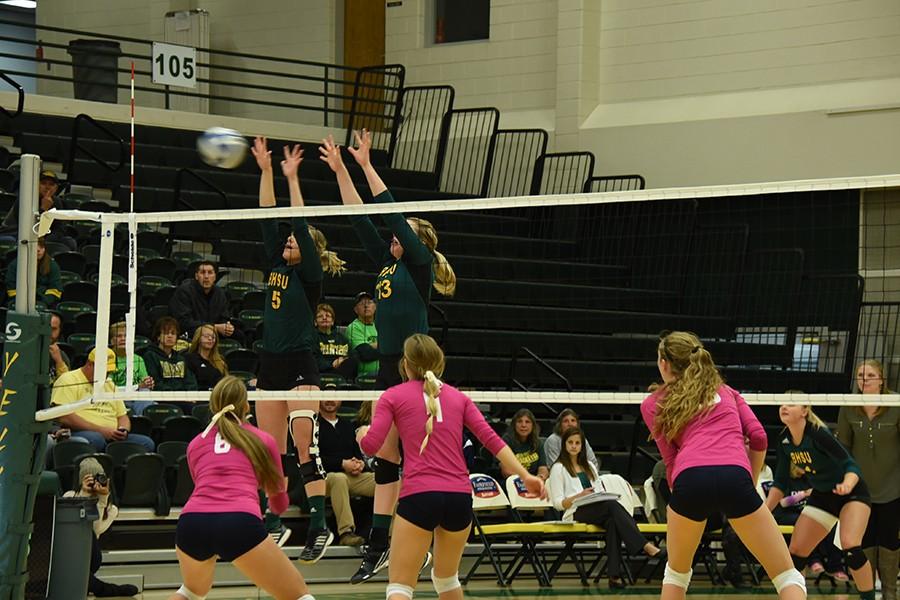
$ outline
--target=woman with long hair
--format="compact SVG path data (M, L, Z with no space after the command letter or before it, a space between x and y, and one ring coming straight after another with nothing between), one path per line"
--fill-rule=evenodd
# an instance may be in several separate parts
M456 286L456 276L448 261L437 249L438 239L436 229L426 219L406 218L400 212L381 215L393 235L389 243L382 239L370 218L364 214L349 218L367 253L379 270L375 286L376 313L375 322L378 333L379 367L376 383L377 389L385 389L401 382L402 374L398 368L405 340L412 334L427 334L429 330L428 311L432 288L447 296L453 296ZM396 432L391 432L385 439L384 447L378 449L375 467L376 487L373 522L368 548L362 564L351 579L351 583L362 583L388 564L388 534L399 491L400 456ZM371 134L366 129L354 133L356 147L347 148L363 171L375 203L393 203L393 197L370 161ZM341 156L340 149L330 136L320 146L320 157L336 174L342 200L345 205L359 205L363 204Z
M227 363L219 350L219 338L215 326L211 324L205 324L195 329L191 342L185 357L188 367L195 375L199 390L212 389L222 377L229 374Z
M623 542L629 553L634 554L641 552L651 557L660 556L661 550L642 535L633 517L620 502L614 499L602 499L595 502L579 505L579 499L598 491L605 491L596 469L587 457L583 431L571 426L562 433L562 451L550 470L550 481L551 499L556 509L563 512L563 520L590 524L605 528L606 536L606 549L608 557L607 572L610 588L624 588L625 584L621 577L623 559L619 545ZM664 553L659 558L666 558Z
M773 483L766 500L767 506L773 510L785 496L792 465L804 471L812 489L806 505L795 523L790 542L790 551L798 568L805 564L814 549L839 522L839 538L846 564L863 600L875 600L873 570L861 546L870 513L871 500L867 484L861 477L859 466L808 405L781 405L778 415L784 425L777 448L777 462Z
M463 452L463 427L469 429L500 461L502 465L520 477L529 493L543 495L543 482L526 471L509 448L491 428L470 398L453 387L439 381L445 366L444 354L432 337L415 333L406 340L400 364L405 382L384 392L375 407L372 425L360 427L357 434L361 449L368 454L374 453L394 428L398 431L405 458L405 470L390 549L388 600L411 600L428 547L434 542L434 565L430 576L440 600L460 600L463 596L458 575L459 564L470 532L472 517L472 492Z
M37 260L36 299L49 307L55 306L61 298L62 292L62 286L59 266L46 250L44 237L38 237L37 242ZM7 300L10 304L14 303L16 295L17 261L12 259L7 268L6 275Z
M192 600L205 597L211 589L217 560L229 561L259 587L279 600L314 600L302 576L267 533L259 506L258 489L265 490L271 510L282 513L289 505L278 446L272 436L246 422L250 409L244 384L236 377L224 376L212 391L209 404L213 417L208 427L189 444L187 452L188 462L195 487L179 518L176 534L176 551L184 585L168 600Z
M849 450L859 465L862 476L871 493L871 513L861 545L869 561L881 577L883 600L897 600L898 565L900 561L900 474L900 407L888 407L879 404L874 396L893 393L888 387L883 366L879 360L869 359L857 365L856 386L859 393L872 397L869 404L854 407L842 406L839 411L837 437Z
M661 594L662 600L683 600L690 582L694 555L710 516L723 513L743 543L760 562L773 582L782 600L800 600L806 597L805 578L793 565L785 542L771 513L764 505L754 485L764 464L767 442L764 429L738 392L724 384L710 354L693 333L675 331L661 336L658 346L658 368L663 382L641 405L642 415L659 449L665 464L671 495L667 510L667 561ZM749 451L745 446L745 439L749 439Z
M293 234L280 239L276 220L263 220L261 224L268 271L267 296L265 303L257 389L280 391L307 391L319 389L319 374L312 348L314 337L314 311L322 292L323 269L335 275L343 270L343 262L316 243L305 218L295 216L292 220ZM300 470L311 511L310 523L305 547L300 555L300 562L314 563L323 556L334 537L325 524L325 472L318 454L318 401L311 400L258 401L256 411L259 426L274 437L281 453L286 453L288 431L296 447ZM261 172L259 198L259 207L274 207L276 203L271 155L265 137L256 137L252 151ZM298 172L303 150L296 144L293 148L285 146L281 169L287 179L292 207L303 207ZM267 527L282 545L290 532L273 514L267 513Z
M531 411L526 408L521 408L513 415L502 438L512 450L520 464L527 469L529 473L545 480L549 477L549 470L544 453L543 446L540 436L540 427ZM508 477L513 474L501 466L501 473L503 477Z
M562 434L569 428L580 428L580 419L578 414L573 408L566 408L559 412L555 420L553 432L547 438L544 442L543 447L547 463L551 465L556 462L562 452ZM593 450L588 440L584 438L583 442L586 452L588 461L592 464L595 470L599 471L600 463Z

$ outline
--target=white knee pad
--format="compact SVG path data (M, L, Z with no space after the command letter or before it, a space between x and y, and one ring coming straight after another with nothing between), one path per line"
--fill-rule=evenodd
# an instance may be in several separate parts
M315 600L314 596L310 594L306 594L302 596L297 600Z
M201 596L196 594L191 591L183 584L177 591L177 593L185 597L189 600L205 600L206 596Z
M307 483L324 479L327 474L321 461L318 445L319 439L319 433L318 414L315 410L304 409L300 410L291 411L288 418L289 424L289 431L296 447L297 441L293 436L292 424L295 419L310 419L312 426L311 437L309 447L309 451L311 462L299 465L302 478Z
M386 589L386 598L388 599L394 594L398 594L404 596L409 599L412 600L414 591L412 587L397 583L389 583Z
M458 576L458 572L451 576L442 578L437 578L433 568L431 571L431 577L435 591L439 594L453 590L462 586Z
M674 585L686 590L689 586L693 571L694 570L690 569L685 573L681 573L673 570L667 562L664 572L663 584L667 584Z
M796 568L792 568L785 571L773 578L773 583L779 593L785 588L791 585L796 585L806 592L805 578Z

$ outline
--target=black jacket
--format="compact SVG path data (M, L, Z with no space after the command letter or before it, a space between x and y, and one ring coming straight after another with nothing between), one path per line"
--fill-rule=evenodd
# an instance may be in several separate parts
M364 457L355 439L355 426L350 420L339 418L335 426L320 416L319 423L319 451L324 469L328 472L343 472L342 464L343 460L355 457L362 460Z
M213 286L209 294L205 294L199 283L194 278L180 284L170 300L169 309L173 317L177 319L182 330L190 338L193 334L195 329L201 325L224 323L230 318L230 310L228 298L226 292L217 286Z

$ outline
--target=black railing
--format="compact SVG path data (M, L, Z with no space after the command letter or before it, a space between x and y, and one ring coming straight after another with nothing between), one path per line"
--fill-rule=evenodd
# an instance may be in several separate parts
M856 362L869 359L876 359L885 367L886 385L890 390L896 390L900 385L900 372L895 368L890 368L891 364L900 353L900 302L863 302L861 308L860 321L856 351Z
M24 89L17 82L4 72L0 72L0 77L9 84L17 93L17 107L15 112L11 113L4 107L0 106L0 112L8 118L16 118L22 113L24 106L24 95L25 97Z
M74 173L76 162L76 155L79 151L110 172L117 172L122 168L126 161L128 155L124 141L107 126L97 121L87 114L82 113L76 116L73 122L72 134L70 140L70 148L66 170L69 182L74 181ZM104 159L96 154L88 147L80 143L79 139L81 128L81 124L87 122L103 133L111 140L117 142L119 150L119 161L117 165L113 166Z
M510 364L508 382L508 390L518 389L522 391L530 391L530 388L516 378L520 355L523 354L541 368L563 384L568 392L572 392L573 388L569 380L561 373L535 353L525 346L521 346L513 353ZM557 413L558 409L545 402L539 403L553 414Z
M188 97L290 109L321 112L323 125L329 126L332 115L347 115L348 124L366 117L382 120L389 125L384 131L391 131L395 128L399 113L399 98L405 74L403 65L391 65L359 67L197 47L198 83L216 87L218 91L200 92L149 83L152 77L150 51L154 42L138 38L41 25L33 25L35 32L49 32L80 38L121 42L131 46L123 51L120 57L135 63L135 91L159 95L168 109L170 96ZM47 65L70 66L72 62L62 57L60 51L68 50L69 44L5 35L0 40L44 48L45 55L41 58L31 54L0 53L0 57L29 61ZM52 81L74 81L73 77L56 76L37 69L33 72L8 70L7 74ZM129 89L131 84L119 83L118 76L126 80L132 69L116 67L116 89ZM232 58L252 62L249 67L227 64ZM0 24L23 27L20 21L0 19ZM222 78L227 72L252 77ZM301 98L321 98L321 103L310 103ZM200 70L208 70L211 76L199 76ZM254 97L246 97L248 92L260 92ZM58 56L46 56L47 49ZM243 94L229 93L230 88Z
M189 168L179 168L176 174L173 189L172 210L176 211L183 207L187 210L194 211L200 210L182 197L182 190L183 180L185 176L189 176L200 183L213 192L220 196L223 201L223 206L226 210L232 208L230 201L226 193L220 188L208 179ZM218 224L215 220L210 223Z
M439 317L441 325L440 326L440 333L436 341L441 348L445 350L448 335L449 323L446 314L446 312L439 307L433 304L429 304L429 309L435 313Z

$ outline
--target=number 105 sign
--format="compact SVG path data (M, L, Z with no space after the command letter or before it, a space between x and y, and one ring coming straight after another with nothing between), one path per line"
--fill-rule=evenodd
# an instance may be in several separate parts
M152 82L158 84L196 88L196 49L191 47L165 43L154 42L152 46Z

